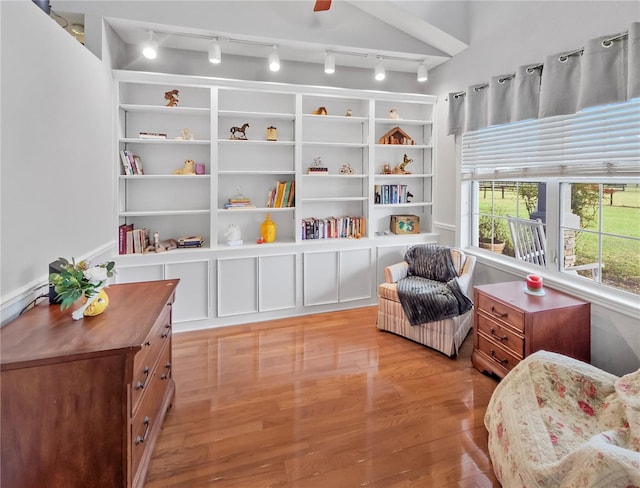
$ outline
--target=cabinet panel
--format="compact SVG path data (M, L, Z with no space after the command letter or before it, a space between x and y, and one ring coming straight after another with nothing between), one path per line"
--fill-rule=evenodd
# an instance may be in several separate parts
M338 288L339 290L338 273L339 255L337 251L332 251L328 252L305 252L303 255L304 261L303 265L304 283L303 288L304 306L338 303Z
M372 278L373 272L371 260L371 248L364 249L346 250L340 252L340 265L339 269L340 283L339 301L342 302L370 298L372 295L372 290L373 282Z
M246 258L232 258L218 259L217 263L218 277L217 285L218 291L218 317L258 312L258 278L257 257L248 257Z
M165 273L167 279L174 278L180 278L180 287L176 292L176 300L173 309L173 323L194 320L205 319L209 317L209 262L208 260L190 262L174 263L167 263Z
M116 282L119 283L128 283L137 282L152 281L164 279L164 267L161 263L154 265L126 266L117 265Z
M261 312L281 309L294 308L296 305L296 254L286 254L288 255L262 256L259 259L259 279L260 287L259 308Z

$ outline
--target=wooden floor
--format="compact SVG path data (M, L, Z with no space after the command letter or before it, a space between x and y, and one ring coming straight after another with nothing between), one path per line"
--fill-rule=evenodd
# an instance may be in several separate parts
M347 488L363 486L370 488L421 487L498 487L487 452L487 435L482 421L486 406L497 381L474 370L471 364L472 333L467 338L456 360L403 338L375 329L376 307L360 309L174 335L173 372L177 387L176 399L167 417L157 442L147 477L146 488L187 487L254 487Z

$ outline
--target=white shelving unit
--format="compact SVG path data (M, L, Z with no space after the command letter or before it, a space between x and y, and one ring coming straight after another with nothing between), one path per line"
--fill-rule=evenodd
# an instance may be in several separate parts
M437 98L426 95L377 92L123 71L114 71L118 95L117 151L127 150L142 158L144 175L126 175L118 158L116 212L117 225L128 224L159 232L161 240L200 234L206 242L203 248L178 250L159 254L117 255L118 280L129 281L178 277L182 280L178 292L175 322L206 326L280 317L286 315L375 304L377 282L381 279L383 267L401 258L409 244L438 241L432 230L432 189L433 183L432 108ZM364 219L363 233L350 238L307 239L304 220L346 217ZM267 208L267 193L283 181L291 181L296 193L291 207ZM416 235L389 234L390 216L413 214L420 216L421 232ZM381 185L405 185L413 196L408 203L383 203L376 201L376 192ZM276 243L256 244L260 226L268 213L277 226ZM379 144L380 137L397 126L411 137L413 144ZM189 159L204 166L204 175L173 175ZM384 165L397 166L406 154L412 161L406 168L411 174L381 174ZM228 199L240 195L251 199L253 208L225 209ZM231 224L240 228L243 245L228 246L226 232ZM176 107L165 107L164 92L179 89L179 101ZM246 125L246 140L233 139L231 128ZM327 173L307 173L317 157L327 169ZM167 139L140 139L139 132L167 133ZM266 141L268 127L277 129L277 141ZM194 140L178 139L186 128ZM388 111L393 108L401 119L388 119ZM320 106L325 108L327 115L313 115Z

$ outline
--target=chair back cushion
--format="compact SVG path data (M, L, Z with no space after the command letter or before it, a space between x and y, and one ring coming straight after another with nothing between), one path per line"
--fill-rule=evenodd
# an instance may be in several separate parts
M457 249L450 249L454 269L456 270L458 276L461 276L464 270L466 259L466 255L461 251Z
M446 282L458 276L452 257L450 248L429 244L413 246L407 250L404 260L408 263L408 276L412 275L435 281Z

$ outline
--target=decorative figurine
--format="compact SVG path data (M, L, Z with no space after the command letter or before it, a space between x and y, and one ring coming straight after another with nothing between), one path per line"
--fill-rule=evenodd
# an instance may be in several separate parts
M181 131L181 135L176 137L175 140L194 140L195 138L194 133L189 130L189 129L186 128Z
M266 140L269 141L277 141L277 128L273 126L269 126L267 129L266 134Z
M351 166L350 164L343 164L339 170L339 174L344 175L350 175L354 174L354 170Z
M245 132L248 127L250 127L248 123L244 123L241 127L231 127L230 132L231 134L230 139L235 140L247 140L247 138Z
M328 168L324 167L320 157L316 157L318 158L314 158L312 165L308 168L308 173L311 174L328 173Z
M195 161L191 160L186 160L183 167L175 170L173 172L174 175L195 175L196 173L196 165Z
M154 252L158 253L168 251L172 249L176 249L179 245L175 239L169 239L162 242L159 238L159 233L154 231L153 235L154 241L152 245L148 246L145 250L145 252Z
M404 155L403 162L394 168L393 173L396 174L411 174L411 172L406 170L406 166L411 163L413 162L413 160L408 158L408 157L405 153Z
M394 120L400 119L400 117L396 109L392 108L388 110L388 118L391 119L396 119Z
M327 115L327 111L325 107L322 106L312 111L313 116L314 115L322 115L326 116Z
M412 202L408 199L414 197L414 195L409 191L407 191L407 198L406 202L409 203L410 203Z
M227 240L227 244L231 246L236 245L242 245L243 241L242 242L241 232L237 224L229 224L225 232L225 236Z
M345 116L347 117L351 117L352 115L352 108L351 110L350 108L346 110Z
M166 101L167 99L167 105L165 106L172 107L177 106L178 102L179 90L175 89L164 93L164 97Z
M384 164L381 174L392 174L392 172L391 168L389 164Z

